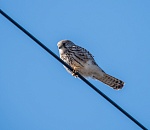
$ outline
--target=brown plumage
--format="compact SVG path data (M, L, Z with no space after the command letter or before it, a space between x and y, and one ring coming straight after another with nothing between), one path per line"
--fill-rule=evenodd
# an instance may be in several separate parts
M60 58L72 67L75 71L79 72L82 76L86 77L90 77L94 79L96 79L106 84L112 88L118 90L123 88L124 82L114 77L107 74L98 66L93 57L91 53L85 49L81 47L76 45L72 42L69 40L61 40L63 41L59 41L57 45L59 49L60 57ZM74 76L74 73L71 72L73 76ZM67 68L66 69L70 72Z
M122 89L123 85L124 87L124 82L116 78L105 73L104 74L102 77L98 76L100 77L96 77L94 78L106 84L114 89L119 90L117 89Z

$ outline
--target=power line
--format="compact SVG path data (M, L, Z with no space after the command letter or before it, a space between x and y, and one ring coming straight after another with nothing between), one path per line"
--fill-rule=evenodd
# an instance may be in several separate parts
M66 63L62 60L54 53L48 48L37 39L30 33L15 21L4 12L0 9L0 13L11 22L16 26L27 35L39 45L50 54L60 62L64 65L71 71L73 71L73 69ZM136 124L144 130L147 130L147 128L145 127L139 122L128 113L118 105L112 100L97 88L87 80L81 75L77 72L76 74L77 74L80 79L81 79L93 89L104 98L110 103L114 106L119 110L130 119Z

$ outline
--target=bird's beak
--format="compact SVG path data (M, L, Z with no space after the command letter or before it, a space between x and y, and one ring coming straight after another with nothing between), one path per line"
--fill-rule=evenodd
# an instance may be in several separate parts
M60 49L64 46L60 45L62 46L58 46L59 50Z

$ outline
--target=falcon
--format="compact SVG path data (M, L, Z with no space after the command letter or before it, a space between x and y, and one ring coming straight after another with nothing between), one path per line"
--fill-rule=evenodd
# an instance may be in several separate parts
M98 65L95 61L94 58L90 52L83 48L73 43L72 41L68 40L60 40L57 45L59 50L60 58L65 62L72 67L74 71L72 72L66 67L65 67L67 71L69 71L74 76L76 76L75 73L76 72L80 73L83 77L92 77L90 78L98 80L100 81L107 85L116 90L122 89L124 85L124 82L104 72Z

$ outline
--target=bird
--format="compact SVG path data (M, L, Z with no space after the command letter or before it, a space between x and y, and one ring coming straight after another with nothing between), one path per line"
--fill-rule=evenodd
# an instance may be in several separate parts
M68 40L62 40L57 43L57 44L60 56L61 59L73 68L73 71L71 71L66 67L64 66L68 72L70 72L73 76L77 77L76 72L77 72L81 75L86 78L89 77L93 79L99 80L100 81L107 85L116 90L119 90L123 88L124 84L124 82L123 81L116 78L104 72L98 65L94 59L93 55L90 52L83 48L73 43L72 41Z

